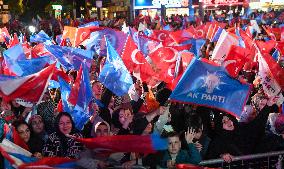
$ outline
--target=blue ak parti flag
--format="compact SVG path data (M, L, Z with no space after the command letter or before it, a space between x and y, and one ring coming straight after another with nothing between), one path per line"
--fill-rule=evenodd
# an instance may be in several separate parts
M50 57L49 56L46 56L37 58L21 60L15 62L14 64L18 64L19 68L20 68L22 73L20 74L12 69L12 71L18 75L19 76L25 76L33 74L38 72L42 70L50 61Z
M63 108L63 111L70 113L72 110L72 105L68 103L68 98L70 94L71 90L71 87L69 85L65 80L58 76L58 81L60 85L61 97L62 104Z
M93 57L94 52L93 52L90 50L85 50L77 48L68 47L64 47L56 45L49 45L51 46L46 45L45 48L51 53L55 56L63 67L68 70L72 69L79 70L80 67L85 58L86 59L86 63L88 68L90 68Z
M228 75L226 71L222 67L209 64L200 60L193 58L193 59L174 90L170 97L173 100L187 103L191 103L210 107L214 107L223 110L227 112L232 113L238 117L241 114L243 107L246 103L249 93L250 89L250 85L240 83L239 81L232 78Z
M4 51L3 54L6 65L12 72L20 76L24 73L20 66L17 63L18 60L26 60L26 57L23 48L21 44L18 44Z
M30 42L31 42L41 43L52 44L51 40L52 40L42 29L39 33L35 34L30 37Z
M91 114L89 110L89 105L92 100L93 95L92 90L92 89L89 77L89 70L84 61L82 64L82 76L78 78L81 78L80 86L79 88L77 101L75 106L71 114L75 123L76 128L81 130L86 122L87 122L91 115Z
M122 96L128 93L129 88L130 88L133 83L133 81L129 72L124 64L122 60L116 51L111 45L107 38L106 40L107 50L107 59L105 64L99 76L99 81L116 95L118 96Z

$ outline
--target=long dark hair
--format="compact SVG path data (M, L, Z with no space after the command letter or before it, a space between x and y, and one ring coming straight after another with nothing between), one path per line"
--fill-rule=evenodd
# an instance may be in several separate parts
M54 123L54 128L57 134L60 136L62 135L65 136L59 129L59 122L62 116L66 116L70 118L72 125L71 133L69 134L73 134L78 132L79 131L75 128L75 124L72 117L69 113L65 112L60 112L56 117Z

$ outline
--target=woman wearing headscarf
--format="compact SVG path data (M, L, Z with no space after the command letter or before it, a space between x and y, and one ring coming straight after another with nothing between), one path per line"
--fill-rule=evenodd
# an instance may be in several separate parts
M54 128L55 128L55 132L49 135L48 139L45 145L44 144L43 154L44 156L53 157L57 156L58 157L62 157L77 158L78 155L83 149L84 148L82 144L71 137L81 138L82 136L75 127L74 121L72 119L71 115L66 112L60 112L55 119Z
M254 112L257 110L250 106L245 106L244 113L248 115L241 115L241 121L239 122L232 116L228 114L221 113L215 124L215 131L216 135L213 139L209 146L208 155L207 153L207 158L211 159L214 158L223 158L225 162L230 162L233 160L233 156L235 156L253 153L256 147L257 143L263 136L265 132L265 128L268 116L270 112L277 112L279 108L275 105L271 106L271 103L269 103L263 107L260 112Z

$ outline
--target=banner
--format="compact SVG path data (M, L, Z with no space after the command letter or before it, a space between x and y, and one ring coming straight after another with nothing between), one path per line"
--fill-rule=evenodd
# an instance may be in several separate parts
M250 89L249 85L245 84L241 84L239 81L232 78L224 71L224 68L212 64L207 61L208 63L197 59L193 59L191 63L188 67L186 71L177 85L175 89L172 93L170 97L172 100L177 101L188 103L192 103L205 106L218 108L227 112L232 113L238 117L241 114L243 107L246 103L249 93Z

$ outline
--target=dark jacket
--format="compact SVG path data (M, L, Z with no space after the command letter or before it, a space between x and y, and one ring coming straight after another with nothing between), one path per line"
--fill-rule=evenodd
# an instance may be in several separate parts
M84 147L83 147L82 143L76 141L72 138L66 137L63 138L59 136L56 132L55 132L50 135L44 147L42 152L43 156L52 157L56 157L54 156L61 157L77 158L78 154L82 151ZM71 135L74 136L78 138L80 138L83 136L79 133L75 133Z
M260 111L258 116L252 121L248 123L239 123L232 119L233 123L234 121L235 129L232 131L227 131L223 129L217 125L222 125L221 121L217 122L216 127L216 135L213 139L209 146L207 157L209 159L216 158L220 158L220 154L228 153L235 156L240 155L250 154L254 152L257 144L262 137L265 133L265 128L269 113L274 112L277 106L275 105L270 107L266 106Z

